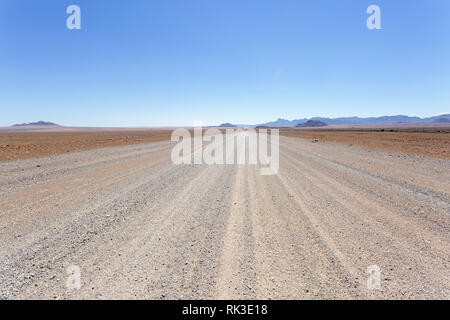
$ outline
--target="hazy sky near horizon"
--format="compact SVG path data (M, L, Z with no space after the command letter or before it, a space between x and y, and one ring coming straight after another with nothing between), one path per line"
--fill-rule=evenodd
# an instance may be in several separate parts
M450 0L339 0L269 0L137 0L129 1L95 0L0 0L0 126L42 120L77 126L185 126L199 120L209 126L225 122L255 124L282 118L293 119L316 116L334 117L345 116L373 116L401 114L427 116L450 112ZM66 26L66 8L73 4L81 7L81 30L68 30ZM367 7L373 3L381 7L381 30L367 30Z

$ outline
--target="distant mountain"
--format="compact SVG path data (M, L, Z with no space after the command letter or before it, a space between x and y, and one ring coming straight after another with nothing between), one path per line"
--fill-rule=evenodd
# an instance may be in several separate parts
M323 121L313 120L309 120L304 123L299 123L294 127L322 127L327 126L327 123L321 122Z
M275 121L271 122L263 123L256 126L276 127L292 127L302 122L305 122L309 119L304 119L292 120L292 121L280 118Z
M354 117L329 118L321 117L315 117L308 119L299 119L293 120L279 119L275 121L256 125L258 126L277 127L294 127L298 125L306 122L310 120L315 121L319 121L329 125L352 125L375 124L388 124L411 123L443 123L450 122L450 114L444 114L436 116L427 118L413 117L402 115L391 116L371 117L366 118Z
M13 127L30 126L58 126L60 125L50 122L43 121L40 121L36 122L26 123L18 124L14 124Z
M219 126L220 127L237 127L237 126L230 123L224 123Z
M431 122L436 123L450 123L450 119L446 118L438 118L436 119L435 119Z

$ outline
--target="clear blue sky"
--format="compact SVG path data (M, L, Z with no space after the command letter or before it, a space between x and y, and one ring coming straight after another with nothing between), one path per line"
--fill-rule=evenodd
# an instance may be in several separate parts
M196 119L208 125L225 122L254 124L274 120L279 117L291 119L315 116L372 116L401 114L427 116L450 112L450 0L308 0L137 0L127 1L105 0L0 0L0 126L40 120L53 121L64 125L93 126L173 126L192 125ZM80 5L82 14L82 30L66 29L66 7L72 4ZM382 30L367 30L366 25L366 8L373 3L381 7Z

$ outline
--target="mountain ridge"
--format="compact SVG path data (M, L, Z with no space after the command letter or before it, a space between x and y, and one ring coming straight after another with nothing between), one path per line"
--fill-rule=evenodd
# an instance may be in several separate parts
M293 127L311 121L319 121L327 124L328 125L347 125L370 124L389 124L412 123L442 123L450 121L450 114L443 114L439 115L426 118L422 118L414 116L399 115L391 116L369 117L359 117L355 116L351 117L341 117L335 118L317 117L289 120L280 118L275 121L259 124L256 126L277 127Z
M25 123L19 124L15 124L11 126L13 127L32 126L60 126L57 124L52 122L42 121L38 121L36 122Z

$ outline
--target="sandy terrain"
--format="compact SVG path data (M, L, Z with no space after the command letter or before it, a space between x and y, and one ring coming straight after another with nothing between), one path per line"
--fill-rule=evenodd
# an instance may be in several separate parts
M77 130L70 128L28 128L27 130L15 131L0 131L0 161L23 159L47 156L78 151L89 150L99 148L125 145L166 140L170 140L172 130L157 129L135 130L124 129L122 130L114 129L106 130L108 129L82 128Z
M12 127L0 129L0 161L7 161L47 156L106 147L136 144L147 142L170 140L172 129L160 129L136 128L132 130L128 128L83 128L61 127L35 127L31 126L26 128L20 127ZM339 129L280 129L280 135L304 138L314 140L358 145L372 149L441 158L450 159L450 128L429 128L421 129L413 128L401 129L397 128L393 129L357 129L341 128Z
M441 158L450 159L450 128L426 128L420 129L416 128L402 129L397 128L357 129L281 129L279 134L292 137L297 137L326 142L334 142L357 145L377 150Z
M36 298L60 299L99 298L197 299L204 298L368 299L391 298L450 299L450 257L450 160L386 153L352 145L322 142L312 143L310 139L280 137L280 169L278 175L261 176L257 165L175 165L170 161L171 143L164 141L70 153L46 158L0 162L0 297L5 299ZM66 269L72 265L81 267L81 290L68 290ZM381 271L381 290L369 290L367 267L378 264Z

